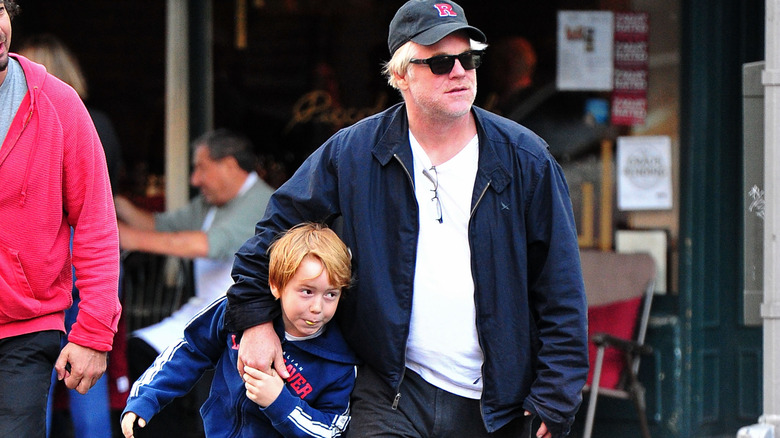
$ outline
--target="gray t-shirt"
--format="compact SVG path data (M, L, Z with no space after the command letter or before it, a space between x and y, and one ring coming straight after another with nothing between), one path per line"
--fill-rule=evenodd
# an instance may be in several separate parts
M24 73L19 62L14 59L9 57L8 72L5 79L0 86L0 148L4 141L9 128L22 101L27 92L27 86Z
M267 204L274 190L253 172L248 180L251 184L245 192L239 195L221 207L217 208L212 222L205 232L208 238L209 246L208 258L229 261L231 265L235 254L245 241L254 235L255 226L264 213ZM155 230L164 232L190 230L202 230L206 216L212 207L203 200L202 195L198 195L187 205L177 210L155 214Z

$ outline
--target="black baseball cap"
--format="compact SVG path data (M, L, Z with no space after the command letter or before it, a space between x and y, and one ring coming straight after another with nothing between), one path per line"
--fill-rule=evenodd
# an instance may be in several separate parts
M389 26L388 45L391 55L400 47L410 40L422 45L432 45L439 41L446 36L458 30L466 30L471 39L481 42L486 42L486 38L483 32L476 28L469 25L462 7L452 1L432 0L409 0L397 11Z

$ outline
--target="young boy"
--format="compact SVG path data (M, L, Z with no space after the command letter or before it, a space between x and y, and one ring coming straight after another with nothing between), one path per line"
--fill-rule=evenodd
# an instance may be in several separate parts
M126 438L133 437L133 425L141 427L174 398L186 394L208 368L216 368L208 401L200 408L207 437L256 437L341 436L350 421L349 397L354 385L358 361L343 339L336 324L326 325L334 315L343 289L350 284L351 270L349 250L333 231L319 224L306 223L290 229L269 247L270 256L269 285L275 297L281 301L282 314L274 323L282 341L286 365L290 376L286 383L275 373L270 375L246 366L244 377L237 373L237 363L240 335L224 330L225 297L217 300L193 318L185 330L184 338L167 348L134 384L121 420L122 430Z

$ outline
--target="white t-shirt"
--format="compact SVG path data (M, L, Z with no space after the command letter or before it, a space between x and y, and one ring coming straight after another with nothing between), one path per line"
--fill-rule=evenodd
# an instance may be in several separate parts
M455 157L433 168L430 160L410 131L410 139L414 161L414 175L416 196L419 207L420 225L415 272L411 325L407 346L406 365L428 382L453 394L474 399L480 398L482 389L481 368L484 359L477 337L474 292L468 231L472 197L478 164L478 136L474 137ZM434 196L434 183L422 173L424 168L438 183L438 193L442 214L442 223L438 221L438 210Z

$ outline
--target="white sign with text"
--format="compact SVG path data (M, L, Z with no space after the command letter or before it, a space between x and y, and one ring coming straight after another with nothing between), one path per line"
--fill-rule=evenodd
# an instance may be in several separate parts
M618 208L623 211L636 210L667 210L672 208L672 178L671 141L669 136L634 136L630 137L619 137L617 143L617 194Z
M562 90L585 90L608 91L613 89L613 56L614 14L609 11L558 11L558 20L557 89Z

